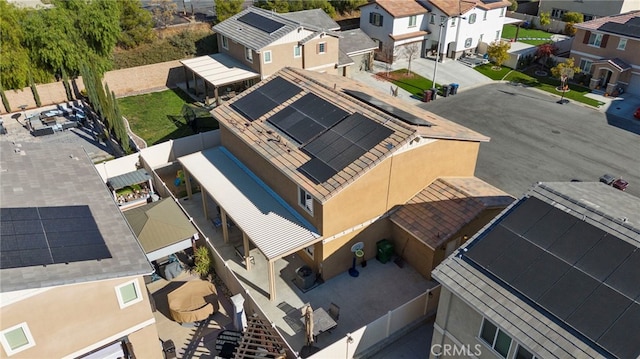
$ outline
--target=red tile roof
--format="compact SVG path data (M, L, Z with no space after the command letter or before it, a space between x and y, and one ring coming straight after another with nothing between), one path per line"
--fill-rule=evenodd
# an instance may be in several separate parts
M376 0L374 3L381 7L395 18L399 18L406 17L413 15L428 13L428 10L419 3L413 0Z

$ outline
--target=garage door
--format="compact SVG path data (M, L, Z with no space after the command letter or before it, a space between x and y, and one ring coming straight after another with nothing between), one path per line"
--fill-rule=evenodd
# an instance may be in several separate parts
M632 75L631 80L627 88L627 92L635 95L640 96L640 75Z

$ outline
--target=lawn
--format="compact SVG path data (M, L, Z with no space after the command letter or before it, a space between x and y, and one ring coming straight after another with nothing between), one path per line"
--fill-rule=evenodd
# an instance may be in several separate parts
M406 69L399 69L389 73L388 77L385 71L377 74L377 75L391 82L395 85L409 92L413 95L421 99L423 98L424 91L433 87L433 80L425 78L417 74L412 72L408 74ZM437 87L441 87L441 85L436 83Z
M538 45L549 42L552 34L541 30L520 28L518 35L518 41L529 44L534 45ZM502 38L511 39L515 38L517 26L508 24L510 25L503 25ZM536 39L542 38L544 40L528 40L529 38Z
M189 96L179 89L173 89L164 91L122 98L117 100L121 111L128 121L133 132L144 139L149 146L171 139L180 138L194 134L194 129L188 124L183 114L183 105L194 102ZM197 122L197 131L202 132L219 128L217 122L208 114L198 116Z
M516 82L537 88L544 91L559 96L563 94L555 89L561 84L559 80L552 77L541 77L516 71L512 71L504 80L509 81ZM570 83L569 85L570 91L565 93L564 98L586 104L595 107L603 104L603 103L584 96L590 92L589 88Z
M510 68L502 66L499 70L495 70L493 64L485 64L474 67L474 69L479 72L492 79L498 81L502 80L511 70Z

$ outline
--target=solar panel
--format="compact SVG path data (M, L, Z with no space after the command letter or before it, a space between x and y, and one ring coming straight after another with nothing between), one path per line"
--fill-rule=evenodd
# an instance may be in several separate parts
M598 30L604 31L616 34L627 36L640 37L640 26L630 26L627 24L623 24L612 22L608 22L600 26Z
M634 251L635 247L608 233L586 253L575 265L577 267L583 270L593 276L598 280L603 281L627 259Z
M298 168L306 174L317 183L321 183L325 182L336 174L337 172L326 164L317 158L313 158Z
M583 303L579 305L572 315L566 319L576 329L588 337L594 339L597 343L597 340L625 311L632 303L629 299L605 285L600 285L591 295L587 297Z
M547 248L551 245L573 225L579 220L577 218L557 208L551 208L536 224L536 225L526 232L527 238L543 248Z
M539 298L557 282L571 267L565 262L551 255L545 254L537 258L530 267L511 282L517 289L531 299L537 302Z
M244 15L238 18L238 22L239 21L256 28L269 34L270 34L285 26L284 24L274 20L252 12L249 12Z
M516 240L517 235L502 226L495 227L482 238L482 240L476 242L471 249L473 249L468 251L467 256L472 259L477 263L483 266L490 267L494 260L500 256L504 251L508 250L509 246Z
M562 278L539 299L539 303L553 314L562 319L565 320L575 311L576 307L575 303L582 303L601 283L587 275L583 272L575 268L571 268Z
M275 77L263 85L255 89L246 95L232 102L230 106L240 113L250 121L254 121L284 102L302 91L300 87L280 77Z
M502 253L500 259L493 262L487 266L487 269L499 277L506 281L511 281L526 270L543 254L542 250L533 244L525 241L518 241L515 234L511 233L511 237L505 249Z
M501 225L512 230L517 233L524 233L536 224L536 222L544 216L551 208L548 204L534 197L530 197L525 201L517 206L501 223Z
M279 76L269 80L267 83L256 89L277 103L280 104L298 94L302 89L298 86L283 78Z
M573 225L570 230L557 239L557 240L547 249L569 263L573 265L601 239L607 233L583 221L579 221Z
M337 123L349 114L345 111L327 101L312 93L308 93L290 105L298 111L304 114L325 127L325 128L329 128Z
M320 133L326 129L326 128L314 121L306 117L305 120L300 121L291 127L287 130L287 134L294 138L297 142L301 143L305 143L312 139Z
M636 249L627 259L624 263L619 266L604 282L617 290L626 295L631 299L640 299L640 275L640 249Z
M2 208L0 220L0 225L2 232L0 268L12 268L101 259L112 258L88 206L66 206L59 207Z
M433 124L410 113L382 101L363 92L351 90L344 90L344 92L353 97L370 105L387 114L412 125L431 127Z
M611 327L600 339L599 343L609 350L619 358L636 358L640 356L640 346L637 345L638 335L640 332L640 304L634 302L627 310Z

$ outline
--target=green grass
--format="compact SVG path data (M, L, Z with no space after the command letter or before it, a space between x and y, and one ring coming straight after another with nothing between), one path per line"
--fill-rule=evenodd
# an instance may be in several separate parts
M433 80L425 78L413 72L409 75L407 73L407 69L401 69L390 72L388 80L392 82L395 85L411 93L419 98L423 97L424 90L428 89L433 88ZM442 85L436 84L438 88Z
M504 80L509 81L516 82L537 88L544 91L559 96L563 94L555 89L560 85L560 80L550 77L542 77L534 76L517 71L513 71ZM564 98L586 104L595 107L604 104L601 102L584 96L591 91L586 87L574 84L569 84L570 91L565 93Z
M497 70L493 69L494 65L492 64L484 64L475 67L474 69L479 72L492 79L498 81L503 79L511 70L510 68L504 66Z
M183 105L194 102L189 96L179 89L174 89L118 99L118 103L123 114L127 119L133 132L144 139L149 146L171 139L180 138L194 134L193 129L187 123L182 114ZM202 132L218 128L218 123L211 117L201 117L197 119L198 131Z
M518 35L518 41L529 44L534 45L539 45L548 42L550 39L552 34L541 30L520 28ZM502 38L511 39L515 38L517 27L509 24L509 25L503 25ZM519 40L525 38L543 38L548 40Z

